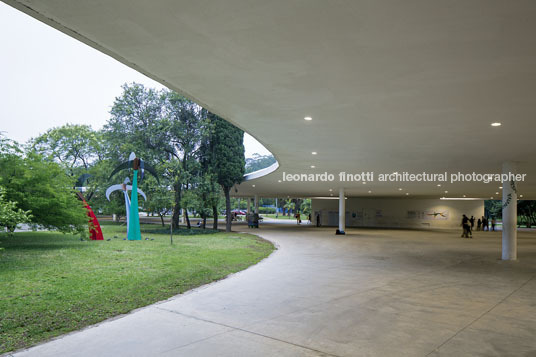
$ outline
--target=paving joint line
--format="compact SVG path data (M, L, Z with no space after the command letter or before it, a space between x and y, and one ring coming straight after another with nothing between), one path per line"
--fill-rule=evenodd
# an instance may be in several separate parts
M276 341L287 344L297 347L305 349L328 356L335 357L342 357L337 355L319 350L306 346L295 343L277 338L241 328L209 320L186 314L180 312L159 307L157 309L190 318L200 321L214 324L229 328L239 331L270 339ZM227 331L221 334L225 334L231 331ZM216 336L216 335L209 337L210 338ZM177 348L184 347L182 346Z
M458 331L442 343L429 353L425 356L429 356L433 353L439 350L440 348L453 339L476 322L493 310L502 303L525 286L532 280L536 277L536 274L527 280L523 283L517 288L504 297L490 308L484 312L472 321Z

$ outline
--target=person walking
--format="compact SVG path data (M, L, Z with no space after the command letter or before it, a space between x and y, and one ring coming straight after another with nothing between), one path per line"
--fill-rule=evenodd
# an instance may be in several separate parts
M477 222L477 231L480 231L481 229L482 222L480 218L479 218Z
M309 213L308 216L308 224L309 224L313 223L311 221L312 216L311 218L311 213Z
M299 212L297 212L295 216L298 225L301 224L301 216Z
M495 216L491 221L492 231L495 231L496 221Z
M469 238L470 230L470 224L469 219L464 213L463 215L461 224L463 231L463 232L461 236L463 238Z
M472 232L474 228L475 220L474 216L471 216L470 220L469 218L471 228L471 232Z
M320 213L317 213L316 218L316 227L320 227Z

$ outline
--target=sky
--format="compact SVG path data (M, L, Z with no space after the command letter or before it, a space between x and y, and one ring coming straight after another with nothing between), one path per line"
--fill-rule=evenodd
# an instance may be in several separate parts
M115 98L121 94L121 86L125 83L137 82L151 88L162 89L162 85L90 47L60 32L1 2L0 4L0 130L7 137L22 143L45 132L50 128L60 126L67 123L91 125L93 129L100 129L106 122L109 117L109 111ZM270 153L260 143L246 133L244 140L247 158L256 153L265 155Z

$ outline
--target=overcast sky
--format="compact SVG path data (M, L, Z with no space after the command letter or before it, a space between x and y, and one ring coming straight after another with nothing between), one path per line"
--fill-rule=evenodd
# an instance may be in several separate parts
M109 117L109 111L116 96L121 95L121 84L133 82L141 83L148 87L161 89L163 86L115 60L1 2L0 4L0 129L7 137L23 143L53 127L68 123L89 124L95 129L100 129ZM246 157L250 157L253 153L268 154L267 150L253 138L246 134L244 142L246 149Z

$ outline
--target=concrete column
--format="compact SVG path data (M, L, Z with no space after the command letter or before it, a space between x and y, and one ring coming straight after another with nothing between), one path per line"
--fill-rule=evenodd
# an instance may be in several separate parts
M258 215L259 211L259 200L258 195L255 195L254 197L255 203L254 201L255 213L257 213Z
M249 216L251 209L251 198L249 197L246 198L247 202L247 213Z
M345 234L345 193L344 188L340 188L339 191L339 234Z
M502 260L517 260L517 196L516 181L506 181L502 183L503 188L502 201ZM511 162L504 162L502 170L503 174L516 173L516 165Z

